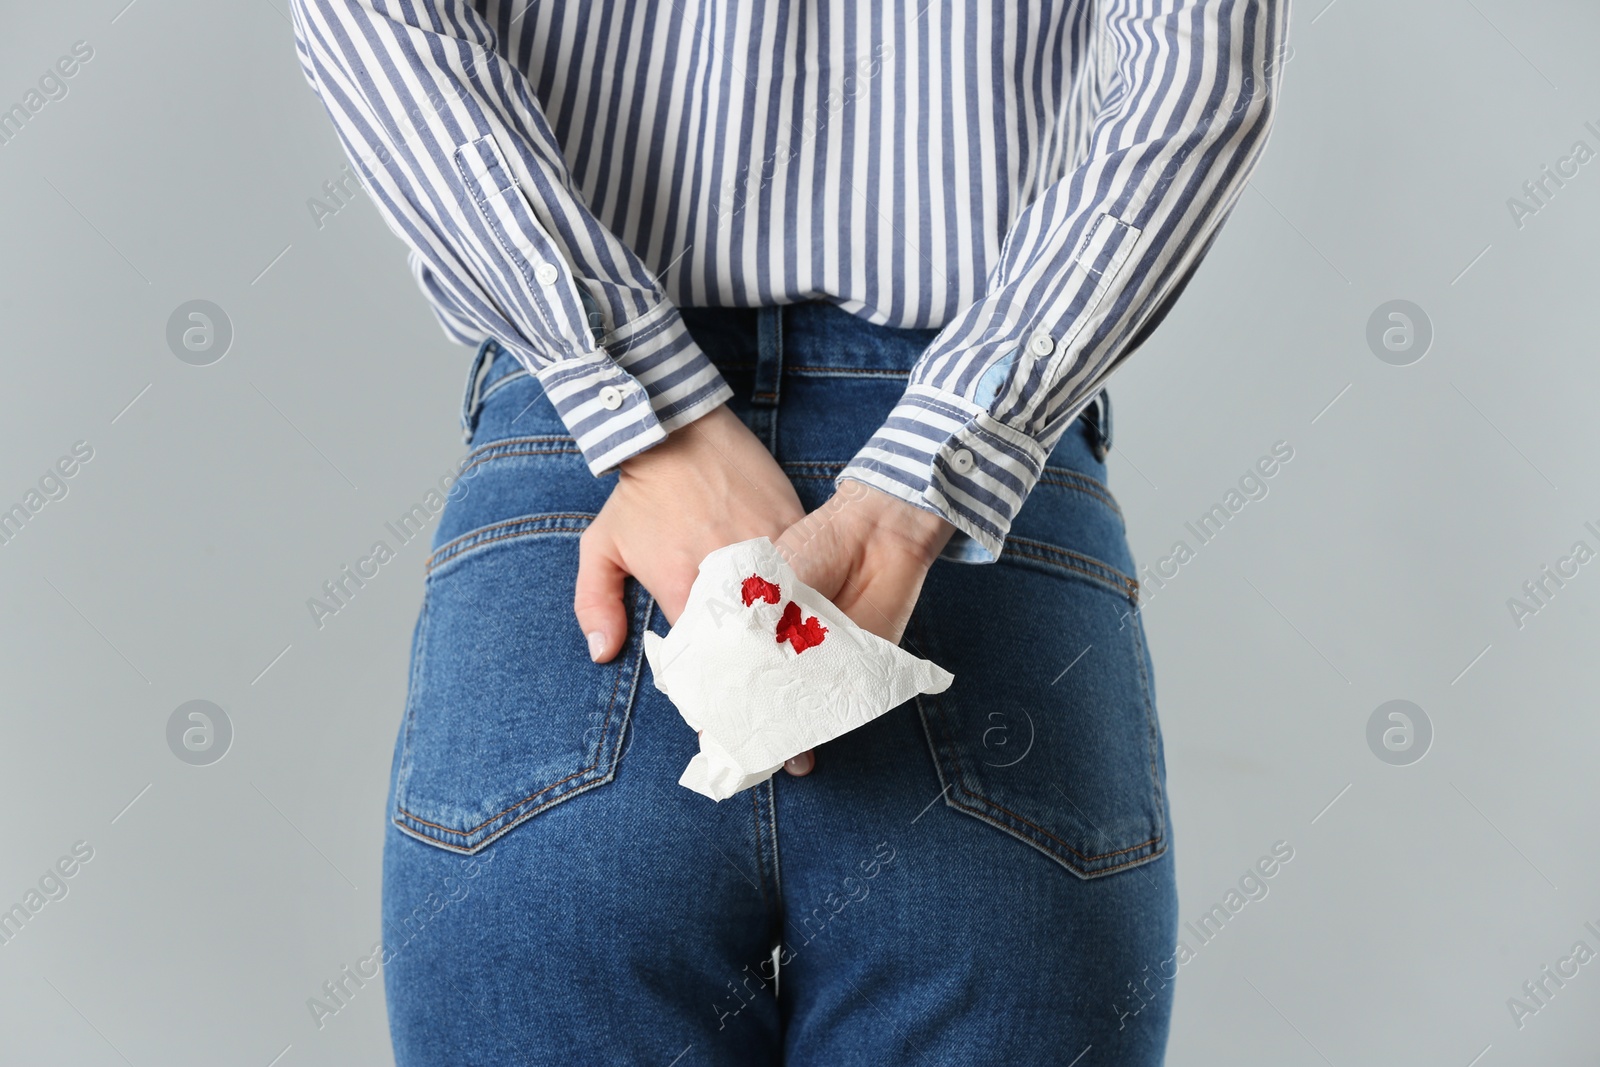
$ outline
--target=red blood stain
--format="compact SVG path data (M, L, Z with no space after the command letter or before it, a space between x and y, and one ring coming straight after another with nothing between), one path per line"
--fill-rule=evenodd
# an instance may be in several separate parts
M801 610L798 604L792 601L787 604L777 625L776 639L779 644L787 640L798 654L810 648L820 644L828 631L821 625L815 615L801 622Z
M777 604L780 598L780 591L778 586L756 575L752 575L743 581L741 590L744 606L751 606L753 602L759 599L771 604Z

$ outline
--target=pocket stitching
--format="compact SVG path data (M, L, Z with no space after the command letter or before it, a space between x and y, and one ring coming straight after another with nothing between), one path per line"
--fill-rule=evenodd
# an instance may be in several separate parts
M1158 730L1152 702L1150 681L1146 666L1146 650L1141 621L1135 619L1133 625L1134 637L1138 647L1137 665L1140 675L1141 689L1144 699L1147 728L1147 745L1150 764L1150 778L1155 790L1155 813L1159 836L1165 837L1165 805L1164 790L1156 759Z
M566 777L548 785L508 806L477 825L466 830L455 830L421 818L397 804L396 812L415 822L458 837L470 837L490 824L572 779L593 771L601 763L601 754L597 753L594 762ZM606 717L601 726L601 739L606 736L614 709L622 675L619 671L614 681L613 692L609 699Z
M915 699L937 772L942 781L944 776L940 748L945 749L958 778L944 791L948 805L1014 836L1045 853L1077 876L1086 879L1100 877L1154 860L1166 852L1163 793L1154 762L1154 749L1150 748L1151 783L1154 790L1156 829L1155 836L1134 846L1095 855L1084 854L1059 837L987 797L968 789L964 783L967 776L947 726L937 695L928 695L926 705L921 694ZM990 811L999 812L1055 842L1087 864L1157 845L1148 854L1106 867L1088 870L1077 867L1020 828L991 815ZM1141 686L1148 730L1151 724L1149 691L1143 660L1143 642L1136 636ZM973 799L964 804L952 795L952 788ZM922 643L926 643L926 634L918 621L915 628ZM937 744L931 734L938 729L943 745Z
M427 631L430 624L430 614L428 610L428 594L426 588L417 633L414 638L414 646L418 652L409 671L403 742L401 749L401 761L396 773L395 794L402 797L412 769L412 749L411 740L416 714L415 700L413 696L417 691L417 680L421 673L425 655Z
M1120 507L1111 496L1108 488L1102 483L1090 476L1069 468L1047 465L1043 470L1039 479L1039 483L1084 493L1104 504L1116 514L1120 520L1123 516ZM1087 484L1076 484L1079 480Z
M604 757L605 741L616 703L622 672L618 672L601 731L601 736L595 760L588 766L523 798L468 830L455 830L416 816L396 801L393 823L399 830L424 843L451 851L468 854L478 852L539 813L571 797L612 780L624 746L629 713L636 697L643 656L642 639L634 658L628 708L620 719L619 731L610 766L607 771L579 787L568 790L510 818L505 825L474 845L457 844L430 836L403 820L401 816L421 826L427 826L446 834L467 838L510 813L573 779L592 772L600 766ZM654 598L636 593L633 623L642 629L647 628L654 608ZM413 716L408 716L406 749L409 773L410 731ZM397 796L404 796L402 789L397 785Z
M1080 851L1049 831L987 797L966 788L959 779L954 786L975 802L972 806L954 804L961 810L981 816L978 806L1001 812L1020 823L1037 831L1086 862L1091 862L1136 851L1161 841L1163 836L1161 832L1144 842L1121 849L1099 854L1088 854ZM955 747L949 740L949 735L944 724L942 712L936 712L933 717L939 720L939 728L957 773L962 779L966 776ZM936 706L940 703L935 696L929 696L929 703ZM1113 867L1088 873L1103 873L1119 868ZM917 699L921 711L922 699L920 695ZM924 713L924 721L929 717ZM1159 799L1159 786L1156 793Z

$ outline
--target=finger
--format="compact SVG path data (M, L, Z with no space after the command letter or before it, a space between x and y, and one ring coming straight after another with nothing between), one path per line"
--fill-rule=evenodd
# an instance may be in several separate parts
M613 554L614 547L600 527L592 526L581 536L579 544L579 565L574 594L574 611L593 661L599 663L608 662L618 653L627 635L627 618L623 603L625 571Z
M784 768L789 774L798 777L810 774L815 766L814 750L808 750L784 762Z

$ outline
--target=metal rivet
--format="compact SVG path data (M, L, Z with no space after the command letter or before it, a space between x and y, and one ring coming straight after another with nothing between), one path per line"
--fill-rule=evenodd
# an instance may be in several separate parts
M598 392L598 400L602 407L608 410L616 410L621 406L623 399L621 391L615 387L607 385Z
M555 265L548 263L540 263L535 270L535 277L541 284L547 286L552 285L559 279L559 271Z

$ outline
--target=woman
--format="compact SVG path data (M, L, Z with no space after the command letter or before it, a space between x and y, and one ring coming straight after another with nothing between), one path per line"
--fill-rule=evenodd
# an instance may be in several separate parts
M302 62L448 336L477 347L462 417L472 450L435 537L389 801L384 891L386 991L399 1063L1160 1063L1167 1035L1177 920L1164 766L1132 559L1106 476L1109 372L1155 328L1202 259L1265 145L1287 12L1281 0L1058 0L934 5L785 0L753 5L615 0L299 0L292 6ZM788 764L788 772L718 805L675 784L697 741L644 670L640 637L674 623L702 557L722 544L770 536L802 577L866 628L946 667L956 682Z

